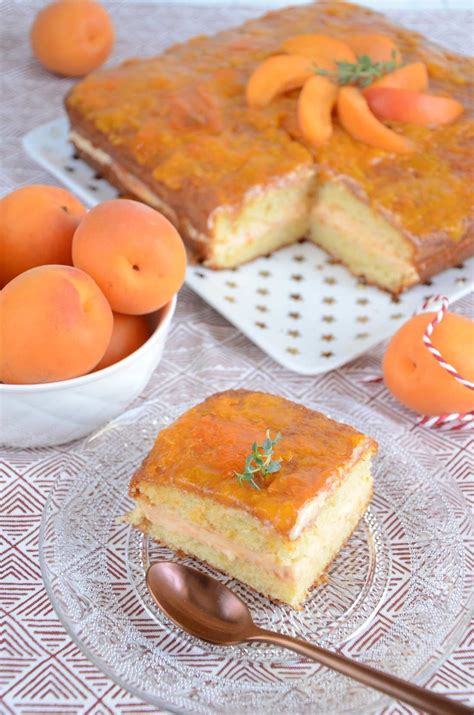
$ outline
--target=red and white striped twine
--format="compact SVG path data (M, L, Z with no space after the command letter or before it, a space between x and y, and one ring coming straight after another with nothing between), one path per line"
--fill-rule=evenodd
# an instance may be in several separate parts
M457 381L474 391L474 383L462 377L456 369L444 359L439 351L433 344L431 340L431 336L435 327L441 323L447 311L449 302L446 296L436 295L425 300L422 307L422 311L426 310L431 304L441 304L436 315L426 328L423 337L423 343L443 368L451 374Z
M462 414L458 413L454 413L437 416L422 416L418 417L417 422L418 425L432 428L445 428L452 431L474 427L474 411Z
M440 352L433 344L431 340L431 336L435 327L441 323L448 309L449 301L446 296L439 295L435 295L428 298L424 301L420 311L414 315L425 311L433 305L441 304L435 316L426 327L423 337L423 343L433 356L439 363L441 367L451 374L456 380L468 388L474 391L474 383L465 378L449 363L444 359ZM463 414L461 413L453 413L436 416L423 415L418 417L417 424L421 426L438 429L445 429L450 431L474 428L474 410ZM363 382L370 383L378 383L383 382L383 376L370 376L363 379Z

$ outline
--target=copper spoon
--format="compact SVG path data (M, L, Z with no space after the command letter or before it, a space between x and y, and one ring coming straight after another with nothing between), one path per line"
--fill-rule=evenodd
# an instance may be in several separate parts
M472 715L473 710L461 704L396 677L349 659L344 656L290 636L262 629L254 624L249 610L243 601L224 585L215 579L188 566L168 561L162 561L151 564L146 575L147 587L160 609L177 625L195 637L220 645L231 645L249 641L257 641L269 643L294 651L410 705L435 715Z

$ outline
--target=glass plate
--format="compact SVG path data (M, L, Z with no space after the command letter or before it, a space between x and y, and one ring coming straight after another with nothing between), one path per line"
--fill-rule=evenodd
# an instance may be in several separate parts
M172 552L116 520L132 506L126 492L130 477L151 446L158 431L191 405L184 404L169 408L156 400L124 414L72 451L69 467L58 479L45 506L40 535L40 560L46 588L61 621L81 650L100 668L122 686L150 703L178 712L243 714L266 713L364 713L386 702L375 691L288 652L258 643L224 648L206 644L182 633L161 614L146 591L144 578L147 565L155 559L178 559ZM276 605L241 584L190 558L183 560L225 582L249 604L257 624L308 639L409 680L425 680L458 643L469 620L471 594L464 556L470 515L456 484L425 453L421 465L410 454L423 451L410 433L395 437L391 422L375 425L364 416L349 416L342 406L340 412L331 408L331 416L354 425L378 439L381 449L374 466L375 492L372 504L356 532L330 568L328 583L314 590L302 612ZM325 411L320 404L307 405Z

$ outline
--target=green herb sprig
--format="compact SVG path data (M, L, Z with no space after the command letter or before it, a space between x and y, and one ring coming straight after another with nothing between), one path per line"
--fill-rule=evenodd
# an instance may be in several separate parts
M253 488L258 490L261 488L255 480L256 476L264 478L271 474L278 472L281 467L281 459L273 460L272 458L275 445L280 440L282 436L280 432L277 433L274 439L271 439L269 430L267 430L265 439L262 445L258 446L255 441L252 446L252 453L246 457L245 466L243 473L233 472L238 480L240 485L247 483Z
M367 55L362 55L358 56L356 62L352 63L345 60L335 62L337 69L334 71L325 70L317 67L315 69L316 74L326 76L339 85L355 85L363 88L368 86L374 81L384 75L391 72L400 67L402 63L397 61L397 54L396 50L392 50L392 59L388 61L373 62L371 58Z

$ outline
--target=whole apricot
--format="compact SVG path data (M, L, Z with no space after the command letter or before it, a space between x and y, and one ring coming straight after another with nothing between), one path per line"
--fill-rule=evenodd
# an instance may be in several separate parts
M173 225L159 212L141 203L126 199L117 199L104 202L91 209L78 227L74 235L72 251L73 263L93 277L107 298L114 312L130 314L145 314L163 307L180 288L184 279L186 267L186 254L182 240Z
M444 369L423 343L423 335L428 324L436 314L431 312L417 315L408 320L397 332L390 341L383 358L383 371L385 384L395 397L406 406L423 415L440 415L448 413L464 413L474 409L474 391L463 385ZM446 313L441 323L436 326L431 336L432 343L440 352L444 359L469 381L474 381L474 321L453 313Z
M75 267L50 265L31 269L14 278L0 292L0 380L5 383L21 384L44 383L76 377L91 371L104 355L112 335L113 317L111 309L106 299L91 277Z
M38 184L26 186L17 189L0 199L0 287L24 271L40 265L51 264L72 264L71 246L74 233L81 219L86 213L84 206L69 192L59 187Z
M97 68L109 57L114 41L114 30L109 16L101 4L92 0L58 0L47 5L38 12L32 25L30 39L33 52L37 59L47 69L62 76L82 76Z
M135 351L144 344L150 336L150 330L145 316L113 313L113 329L111 338L105 354L95 368L95 371L105 368L123 359Z

